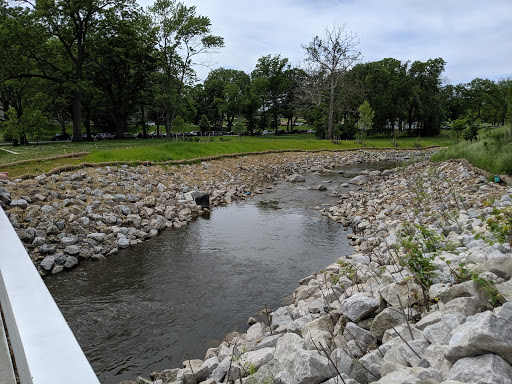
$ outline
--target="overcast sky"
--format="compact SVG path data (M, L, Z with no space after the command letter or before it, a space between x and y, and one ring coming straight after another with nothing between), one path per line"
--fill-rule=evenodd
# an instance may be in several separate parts
M305 55L301 45L306 45L317 35L321 37L326 28L332 28L333 24L345 24L347 32L352 32L358 36L364 63L390 57L402 60L425 60L441 57L447 62L444 74L446 82L454 84L468 82L477 77L495 80L512 76L512 0L324 0L184 0L185 4L197 6L197 15L208 16L211 20L213 33L222 36L226 46L208 59L211 70L220 67L238 69L250 73L254 68L258 58L270 54L278 54L289 59L293 66L302 65ZM197 68L199 75L205 79L209 69ZM138 0L145 7L152 4L153 0Z

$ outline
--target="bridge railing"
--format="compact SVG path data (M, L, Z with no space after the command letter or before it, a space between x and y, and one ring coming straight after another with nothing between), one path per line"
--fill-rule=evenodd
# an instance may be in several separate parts
M0 301L21 384L99 384L99 381L64 318L18 237L4 211L0 207Z

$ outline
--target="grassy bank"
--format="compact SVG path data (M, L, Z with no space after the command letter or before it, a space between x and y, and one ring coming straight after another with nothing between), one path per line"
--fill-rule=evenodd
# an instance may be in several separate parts
M16 152L15 154L0 150L0 171L8 171L12 177L28 173L34 174L46 172L58 166L77 164L81 162L127 161L163 161L187 159L237 153L258 152L272 150L336 150L366 148L386 148L393 147L393 139L388 137L368 138L362 143L351 140L336 142L315 139L313 134L299 134L295 135L242 137L231 136L204 138L188 141L173 141L169 142L164 139L126 140L113 140L81 143L61 142L15 147L0 147ZM419 146L424 147L435 145L446 146L452 145L454 141L444 134L433 138L419 138L401 137L397 139L397 148L414 148ZM46 159L53 156L75 154L79 152L89 152L72 158L56 159ZM5 166L7 163L26 161L25 163L12 166Z
M510 126L486 130L481 130L479 136L479 141L470 144L463 142L441 151L434 156L432 160L440 161L457 158L465 158L475 166L495 174L503 174L512 175L512 141L510 135Z

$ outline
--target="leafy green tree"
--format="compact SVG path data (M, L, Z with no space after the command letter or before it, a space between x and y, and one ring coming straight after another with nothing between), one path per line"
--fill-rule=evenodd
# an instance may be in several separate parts
M98 27L102 32L94 35L94 46L90 48L91 56L89 62L94 86L100 89L106 100L109 120L113 121L116 137L122 138L129 117L134 114L140 103L144 90L148 89L149 74L156 69L156 60L154 56L154 47L156 40L155 31L151 24L151 19L143 14L140 9L127 9L119 13L114 8L105 12L103 20L98 23Z
M327 132L328 139L333 137L333 129L335 122L335 101L336 91L340 83L341 76L347 73L350 68L359 61L361 57L361 53L358 49L359 42L354 34L345 32L346 25L339 26L335 24L332 29L326 29L323 38L316 36L307 46L303 46L306 52L306 61L313 66L315 71L326 78L328 86L328 109Z
M452 122L452 129L455 133L457 142L459 139L459 135L463 132L466 127L466 120L464 119L457 119Z
M261 78L253 78L247 86L242 90L241 107L241 111L244 117L245 117L247 129L252 136L257 125L257 114L263 104L264 94L264 90L266 85L266 81Z
M201 117L199 124L199 129L200 127L201 132L206 133L210 131L210 123L206 115L203 114Z
M410 65L408 72L412 88L408 100L407 105L409 129L411 132L413 122L417 122L419 126L418 132L427 136L438 134L440 130L441 123L444 119L443 110L441 103L441 75L444 70L445 62L442 58L428 59L426 62L416 61Z
M359 118L357 123L359 134L361 138L368 133L371 129L373 125L373 121L375 113L368 102L369 101L365 101L358 109L359 113Z
M90 53L89 38L93 35L98 24L103 17L105 11L114 6L119 12L127 4L117 0L37 0L35 8L35 15L50 34L61 44L66 61L52 65L64 72L69 72L72 83L73 127L73 141L82 141L82 99L84 75L84 68Z
M222 37L211 34L211 23L208 17L196 15L196 6L189 7L174 0L156 0L153 6L149 7L153 21L158 27L158 38L159 62L162 73L163 89L162 100L165 112L165 122L168 140L170 140L172 122L180 106L183 91L185 84L194 78L194 67L197 56L210 52L223 46L224 42Z
M280 122L279 118L285 94L289 86L289 79L286 75L286 71L290 69L287 58L283 58L279 55L272 56L269 55L259 58L255 69L250 76L254 79L259 78L259 84L263 90L262 96L264 112L268 111L272 117L271 124L271 129L277 132Z

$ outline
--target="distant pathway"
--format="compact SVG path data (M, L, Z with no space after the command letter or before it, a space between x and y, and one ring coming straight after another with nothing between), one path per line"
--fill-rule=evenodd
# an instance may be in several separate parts
M16 154L16 155L20 153L18 153L4 148L0 148L0 150L2 150L12 154Z

